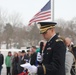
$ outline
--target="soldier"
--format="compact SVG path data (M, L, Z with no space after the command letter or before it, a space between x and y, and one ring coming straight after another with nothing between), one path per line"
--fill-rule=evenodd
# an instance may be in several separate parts
M37 23L41 25L40 30L40 32L44 38L47 42L43 53L43 55L44 53L43 58L41 54L37 56L37 60L41 63L42 63L42 65L37 67L35 66L30 65L29 63L22 65L21 66L25 68L28 68L31 73L37 73L39 75L65 75L65 58L66 48L64 44L62 39L58 38L58 36L56 34L55 29L56 23L54 22L38 22L40 23Z

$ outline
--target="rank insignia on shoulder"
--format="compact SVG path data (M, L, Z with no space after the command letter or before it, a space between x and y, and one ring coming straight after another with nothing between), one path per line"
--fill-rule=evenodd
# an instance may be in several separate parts
M56 39L56 42L63 41L62 39Z

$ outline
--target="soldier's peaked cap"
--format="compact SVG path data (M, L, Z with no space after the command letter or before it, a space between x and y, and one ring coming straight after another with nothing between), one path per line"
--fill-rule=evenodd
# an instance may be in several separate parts
M40 32L41 34L45 32L49 29L54 28L57 23L55 22L40 22L38 23L40 26Z

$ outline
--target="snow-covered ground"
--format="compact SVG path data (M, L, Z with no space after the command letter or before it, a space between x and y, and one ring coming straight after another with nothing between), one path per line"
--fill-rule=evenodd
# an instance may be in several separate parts
M6 75L6 67L4 65L1 73L1 75Z

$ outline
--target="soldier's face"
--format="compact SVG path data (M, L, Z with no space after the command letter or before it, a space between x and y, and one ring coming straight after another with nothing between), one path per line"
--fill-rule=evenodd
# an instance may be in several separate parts
M50 29L46 31L47 32L42 34L45 40L46 38L47 42L52 36L52 29Z

